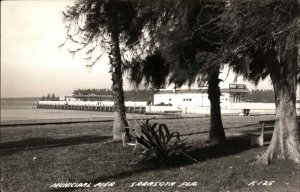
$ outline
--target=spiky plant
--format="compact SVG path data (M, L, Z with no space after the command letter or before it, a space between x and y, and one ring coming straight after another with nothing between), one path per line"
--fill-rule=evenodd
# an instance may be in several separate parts
M167 161L176 155L181 154L196 162L198 161L188 155L184 152L185 148L185 144L180 142L180 136L178 132L170 132L166 124L153 123L153 124L150 123L150 119L146 120L142 120L141 122L136 122L136 127L140 128L141 135L137 132L134 126L129 127L127 131L124 134L123 138L125 139L125 134L130 134L128 135L136 141L133 144L135 147L132 152L132 158L135 153L139 144L144 150L138 154L140 160L147 160L152 158L156 158L162 161Z

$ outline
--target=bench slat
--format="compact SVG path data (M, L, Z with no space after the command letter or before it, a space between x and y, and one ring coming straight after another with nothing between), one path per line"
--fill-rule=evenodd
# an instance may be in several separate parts
M264 124L262 123L269 124L274 124L275 122L275 120L269 120L267 121L259 121L259 124Z
M274 126L270 126L268 127L264 127L264 131L274 131ZM261 131L262 128L260 127L259 126L258 131Z

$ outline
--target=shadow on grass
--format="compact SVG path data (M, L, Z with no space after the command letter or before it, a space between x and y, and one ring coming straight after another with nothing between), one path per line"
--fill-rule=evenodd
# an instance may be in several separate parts
M71 145L88 144L106 141L112 138L111 136L82 136L78 137L73 137L69 138L55 139L48 137L34 138L18 141L14 141L10 142L0 143L0 155L8 155L21 151L25 151L39 149L52 148L69 146Z
M106 174L92 180L82 181L78 181L81 183L92 183L92 185L102 182L106 182L115 181L129 177L138 174L149 171L160 170L165 170L171 168L178 168L184 166L190 165L196 163L182 155L178 155L180 156L176 156L168 161L150 160L134 164L129 164L120 165L120 169L113 173L109 174L105 173ZM245 135L241 136L229 137L227 142L223 144L214 145L210 145L206 144L206 146L202 146L198 147L186 152L186 153L194 158L201 163L202 163L211 159L235 155L252 148L249 144L249 138ZM64 191L71 191L76 189L64 189Z
M236 126L224 127L224 129L229 129L242 128L252 127L257 128L254 126L260 125L257 123L252 123L254 124L249 124L240 126Z
M247 124L247 125L232 127L234 126L228 127L224 127L224 130L234 129L241 128L252 128L254 131L256 128L255 126L259 125L257 124ZM182 134L179 136L187 136L199 134L205 134L209 133L209 130L207 130L203 131L195 132ZM251 131L247 130L249 131L245 130L237 130L240 132L244 132L246 133Z

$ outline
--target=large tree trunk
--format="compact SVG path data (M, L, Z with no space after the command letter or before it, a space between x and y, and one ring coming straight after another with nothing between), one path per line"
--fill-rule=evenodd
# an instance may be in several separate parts
M295 162L299 162L300 142L299 144L300 133L299 128L297 124L296 113L296 83L297 56L284 66L283 64L276 66L270 74L274 89L275 94L276 114L275 125L273 134L270 145L267 150L258 161L264 163L269 164L274 159L289 159ZM285 70L282 68L285 67Z
M219 86L219 81L220 83L219 76L219 71L217 70L213 71L209 78L208 85L208 96L211 104L210 109L210 122L209 141L211 142L218 143L222 143L226 141L224 129L222 123L221 113L220 102L220 96L221 94Z
M113 140L116 141L121 141L121 136L124 130L124 126L125 127L128 125L126 119L125 109L124 98L123 86L122 71L122 64L120 51L119 42L119 33L117 30L113 30L115 31L112 31L112 36L111 51L109 55L111 67L112 81L112 87L114 103L115 110L114 111L114 115L113 136Z

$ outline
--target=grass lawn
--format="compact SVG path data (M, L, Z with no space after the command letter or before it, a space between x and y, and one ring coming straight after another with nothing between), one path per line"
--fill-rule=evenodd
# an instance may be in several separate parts
M1 161L1 192L8 192L23 191L27 192L56 191L158 191L203 191L207 192L214 191L275 191L280 192L289 191L293 192L299 191L299 165L289 161L278 161L269 166L251 164L257 156L265 151L267 146L260 148L252 148L249 144L249 139L246 135L248 131L254 129L259 120L266 120L274 118L273 116L256 116L250 117L224 116L223 121L228 142L221 146L210 146L204 142L208 135L209 121L208 117L166 120L152 120L166 123L171 130L178 131L182 135L182 139L193 148L187 153L196 159L201 163L195 163L185 157L177 156L167 163L154 160L137 164L130 164L129 159L132 148L128 147L123 149L120 143L105 143L111 139L112 122L72 124L29 126L1 127L0 157ZM87 187L83 188L71 187L67 188L53 187L55 183L88 183ZM159 183L172 186L137 186L143 184L151 185L151 182L162 182ZM114 181L114 186L98 186L102 184L112 185ZM183 182L190 182L183 187Z

